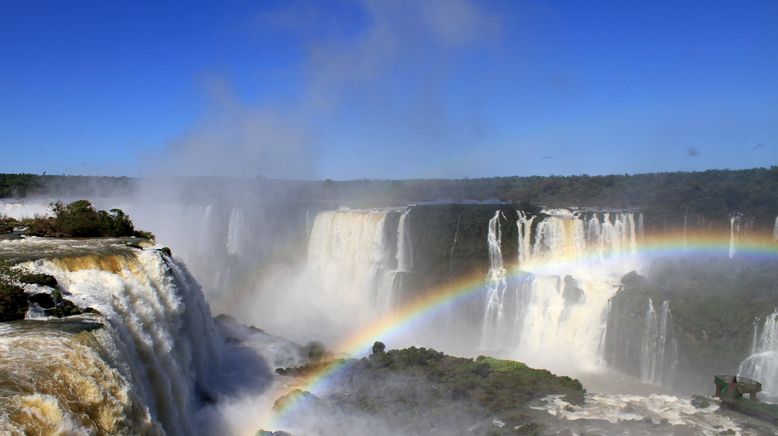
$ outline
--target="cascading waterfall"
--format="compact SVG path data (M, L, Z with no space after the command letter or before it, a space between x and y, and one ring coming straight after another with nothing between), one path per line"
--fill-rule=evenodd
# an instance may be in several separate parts
M641 345L641 379L644 383L667 384L672 380L673 371L677 363L677 342L671 337L669 327L671 314L668 300L663 301L659 313L655 310L652 299L649 297L645 323L645 327Z
M754 379L762 383L763 393L767 396L773 399L778 399L778 311L775 311L765 319L761 332L759 334L755 323L754 340L751 352L751 355L741 362L737 374Z
M510 282L511 288L508 292L500 246L499 221L504 218L498 211L490 221L488 241L490 256L486 310L483 319L482 348L510 350L509 355L531 365L545 367L564 372L592 371L601 367L603 363L600 356L607 319L608 299L615 293L621 276L635 267L634 257L639 231L632 213L613 212L582 214L560 209L542 211L547 216L538 221L518 211L518 261L520 268L525 274Z
M0 216L5 216L16 219L30 218L37 215L44 216L50 214L50 210L49 201L31 201L27 199L12 200L4 199L0 203Z
M386 289L388 298L386 298L382 301L381 310L386 311L392 309L397 303L398 294L404 289L406 277L413 271L413 252L412 237L408 223L408 219L412 210L409 206L400 215L396 234L397 244L395 257L396 263L396 269L389 274L389 282L383 285L381 289ZM391 238L391 234L387 236Z
M101 352L100 342L111 343L111 335L101 329L74 334L66 331L61 324L38 323L33 327L18 323L12 324L2 323L0 327L0 424L0 434L16 435L33 434L137 434L162 435L164 431L158 421L153 419L138 392L118 370L107 362Z
M534 216L528 216L524 211L518 211L517 230L518 260L520 266L529 259L531 252L531 232L532 224L536 217Z
M644 232L644 217L642 213L640 213L638 217L637 228L637 237L639 241L643 241L645 235Z
M161 425L168 434L198 434L198 429L193 426L193 415L202 402L216 396L216 377L221 368L222 341L215 329L208 306L200 289L184 267L160 252L152 249L140 250L117 248L118 254L83 255L30 261L20 265L32 272L53 275L67 297L80 306L94 308L102 315L96 318L107 326L86 337L82 332L76 338L52 341L47 346L75 346L76 354L61 352L46 353L46 364L54 374L66 375L75 361L71 360L76 355L83 359L78 362L83 379L56 379L63 386L56 392L23 392L8 401L19 403L36 399L48 404L49 415L17 416L28 429L66 428L85 428L83 432L132 433L152 432ZM46 335L33 332L10 335L14 348L13 354L38 340L48 343ZM5 366L5 358L0 358L3 372L13 373L16 369ZM92 412L100 419L97 423L83 418ZM75 393L77 400L68 400L67 392ZM103 357L113 369L101 366ZM10 340L4 335L0 348ZM121 413L108 407L114 403ZM92 335L97 344L88 345ZM36 371L26 366L23 371Z
M448 276L451 277L454 272L454 262L459 234L462 214L460 212L457 216L457 222L453 239L449 255Z
M407 223L407 220L411 210L409 206L401 215L399 221L397 235L397 249L396 254L397 266L397 270L403 272L410 272L413 268L413 254L411 236Z
M737 240L740 234L741 228L741 215L735 214L730 217L730 227L729 250L729 257L733 258L736 252L736 246Z
M504 310L504 301L507 284L506 278L507 272L504 266L501 247L502 241L502 231L500 221L506 219L499 209L490 220L488 226L487 241L489 253L489 269L487 275L487 301L482 330L481 349L491 349L500 343L500 336L506 332L503 324Z
M242 255L245 251L245 244L247 243L246 236L249 232L247 223L242 209L238 207L234 207L231 212L229 218L226 248L227 254L232 255Z
M776 217L773 232L773 239L774 241L778 241L778 217Z
M359 310L385 311L393 307L401 289L403 276L410 273L413 267L413 254L407 221L411 208L407 208L400 214L395 210L343 210L319 212L314 221L309 242L307 277L308 282L316 284L318 296L332 304Z

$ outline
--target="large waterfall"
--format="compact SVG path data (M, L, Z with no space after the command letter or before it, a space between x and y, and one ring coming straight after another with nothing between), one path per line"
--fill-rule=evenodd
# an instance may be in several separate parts
M738 374L760 381L762 384L764 394L773 399L778 399L778 310L767 317L763 323L761 331L758 330L758 325L755 325L754 340L750 356L745 359L740 365Z
M29 218L38 215L45 215L50 212L49 201L10 200L4 200L0 202L0 216L5 216L16 219L25 218Z
M228 226L226 249L228 254L236 256L242 255L246 250L246 245L249 241L245 238L249 235L249 231L244 212L241 208L235 207L231 210Z
M330 343L341 339L359 325L364 325L400 303L405 278L413 272L413 257L409 225L412 213L410 208L365 210L344 209L321 211L315 216L308 241L308 256L298 265L270 283L257 310L261 311L264 322L276 332L292 339L306 341L311 339L311 328L315 333L314 338Z
M489 269L487 275L487 297L486 309L483 320L481 347L485 349L492 349L500 345L502 338L511 332L504 322L505 310L505 293L507 286L507 272L504 266L501 248L502 240L502 221L506 220L504 214L497 210L488 223L487 241L489 253Z
M319 296L337 306L365 310L385 311L394 306L401 288L403 276L411 272L413 265L413 257L408 220L411 208L401 211L393 210L351 210L323 211L316 216L309 240L307 270L306 279L310 280Z
M545 210L539 217L529 217L519 210L518 215L517 263L521 273L506 280L506 270L502 263L500 229L504 216L498 211L489 223L488 242L491 262L487 280L489 284L485 308L482 347L496 350L532 365L568 372L594 371L602 367L601 348L607 322L608 299L616 292L620 277L635 267L634 253L637 248L639 232L633 214L621 212L580 213L562 209Z
M391 273L396 262L393 245L385 236L388 213L384 211L367 211L343 210L321 212L315 219L309 242L308 267L315 290L322 298L330 300L333 305L341 305L357 308L374 308L391 300Z
M5 416L0 417L8 428L33 433L141 433L196 434L199 430L193 424L194 413L203 402L216 398L218 386L214 379L222 366L222 341L215 329L208 306L200 289L183 266L160 251L153 249L136 249L99 242L100 246L90 247L91 241L33 241L4 241L2 249L16 253L31 249L35 252L52 252L54 256L20 263L20 267L35 273L48 274L56 278L59 290L78 306L95 308L101 315L87 317L106 327L73 335L59 330L56 320L33 324L6 324L0 340L0 387L0 402L4 403Z
M653 302L649 297L645 322L644 333L641 344L641 379L644 383L663 384L668 384L672 381L673 371L677 363L677 343L671 334L671 312L668 300L663 301L659 313L655 310Z

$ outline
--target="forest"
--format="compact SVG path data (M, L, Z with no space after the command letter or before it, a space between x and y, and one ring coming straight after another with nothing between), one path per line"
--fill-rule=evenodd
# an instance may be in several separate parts
M251 179L239 179L208 177L145 179L121 177L61 176L21 174L0 174L0 197L53 196L73 195L81 197L130 195L137 191L139 182L157 181L180 184L184 193L193 196L221 195L226 192L243 192L247 187L261 201L306 201L329 202L356 207L396 206L411 203L438 202L479 202L528 203L548 207L580 207L596 209L640 209L650 211L651 219L660 222L676 222L679 215L688 214L690 222L725 224L732 214L740 213L760 227L771 226L778 210L778 166L742 170L710 170L698 172L649 173L632 175L519 176L463 179L431 179L385 180L364 179L344 181L283 180L258 177Z

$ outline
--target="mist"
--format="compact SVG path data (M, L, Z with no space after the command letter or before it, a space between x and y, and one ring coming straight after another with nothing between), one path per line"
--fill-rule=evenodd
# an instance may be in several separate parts
M131 433L252 435L411 434L772 434L778 414L778 158L775 100L777 71L775 5L591 5L465 0L338 0L315 4L293 1L199 5L53 7L45 13L21 4L6 8L0 36L15 43L1 51L11 67L0 73L9 90L0 92L0 142L4 147L0 180L0 320L0 394L0 432ZM102 234L87 239L66 231L36 232L36 226L56 223L52 202L90 201ZM125 212L135 227L118 236L105 216ZM50 175L59 168L104 171L104 176ZM15 174L21 168L42 174Z

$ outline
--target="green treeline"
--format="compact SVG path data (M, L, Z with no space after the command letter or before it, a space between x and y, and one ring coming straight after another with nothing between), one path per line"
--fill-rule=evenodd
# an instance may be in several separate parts
M319 181L276 180L259 177L250 180L207 177L157 179L158 183L179 184L183 192L204 196L240 192L248 188L264 201L268 199L302 201L331 202L354 207L392 206L416 202L451 201L498 201L510 203L530 202L537 205L554 207L639 208L650 212L646 218L654 221L651 225L666 225L677 222L677 217L687 214L690 224L725 225L731 213L740 212L760 226L771 224L778 212L778 166L744 170L711 170L700 172L651 173L634 175L501 177L464 179L442 179ZM74 192L81 198L93 196L95 191L120 195L132 192L134 179L123 177L40 176L25 174L0 174L0 197L16 197Z
M132 187L132 179L128 177L90 176L44 175L22 174L0 174L0 198L21 198L33 196L56 195L68 195L84 197L90 197L105 192L113 192L117 194L125 194L130 192Z

